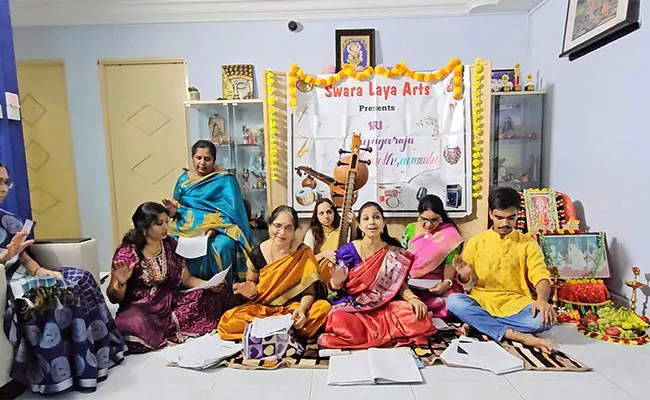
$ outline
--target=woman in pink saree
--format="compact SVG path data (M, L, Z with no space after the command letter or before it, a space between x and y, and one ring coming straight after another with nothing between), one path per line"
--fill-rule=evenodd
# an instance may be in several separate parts
M463 239L456 226L449 218L439 197L434 195L428 195L420 200L418 207L418 221L407 225L402 241L403 245L415 256L409 275L411 279L425 279L440 280L441 282L428 290L413 289L414 293L426 304L433 318L447 318L446 298L453 293L461 293L462 289L456 279L456 270L452 264L456 256L459 255L462 247Z

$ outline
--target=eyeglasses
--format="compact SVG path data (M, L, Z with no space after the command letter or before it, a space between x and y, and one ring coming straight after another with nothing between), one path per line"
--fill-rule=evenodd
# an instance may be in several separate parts
M295 231L295 227L292 225L284 225L277 223L273 223L271 224L274 229L278 231L284 230L287 232L293 232Z
M0 186L6 186L8 190L10 190L14 187L14 183L12 182L8 179L6 180L0 179Z
M420 216L419 215L418 219L423 222L427 222L431 224L441 223L442 222L442 218L440 217L431 218L427 218Z

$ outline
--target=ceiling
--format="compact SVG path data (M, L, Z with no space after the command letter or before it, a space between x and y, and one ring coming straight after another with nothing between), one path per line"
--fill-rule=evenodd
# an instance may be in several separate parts
M442 15L459 15L472 13L519 12L529 11L544 0L9 0L13 26L53 26L121 24L174 22L245 21L268 20L346 19L437 16Z

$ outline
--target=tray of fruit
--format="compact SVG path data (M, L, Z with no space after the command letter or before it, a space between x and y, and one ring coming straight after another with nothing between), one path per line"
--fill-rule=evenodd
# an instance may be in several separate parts
M581 319L578 325L578 330L590 337L606 341L617 343L635 345L639 345L647 343L650 339L646 331L649 326L647 317L640 317L635 313L625 308L603 307L596 312L596 314L590 311Z

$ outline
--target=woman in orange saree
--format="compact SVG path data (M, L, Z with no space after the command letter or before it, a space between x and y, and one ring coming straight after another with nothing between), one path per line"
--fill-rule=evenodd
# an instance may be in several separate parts
M362 206L359 212L359 227L363 238L344 245L337 251L337 265L333 271L330 286L334 289L344 289L344 300L336 304L327 318L325 332L318 339L319 346L326 348L337 348L358 349L376 347L418 345L426 345L430 336L436 332L431 320L427 314L427 306L409 290L405 283L413 257L410 253L400 247L399 241L389 236L384 220L382 207L373 202L368 202Z
M253 319L292 314L294 322L293 326L298 336L308 338L315 336L324 323L328 313L331 309L330 304L325 300L326 290L318 271L318 264L311 249L303 244L295 245L295 230L298 226L298 215L292 207L280 206L273 211L269 219L269 227L270 239L262 243L251 252L249 269L246 282L233 284L234 292L247 298L249 302L228 311L222 316L217 328L220 338L224 340L241 340L247 324L251 323Z

